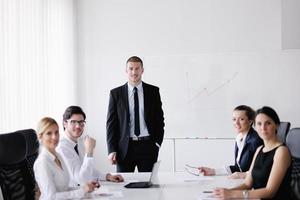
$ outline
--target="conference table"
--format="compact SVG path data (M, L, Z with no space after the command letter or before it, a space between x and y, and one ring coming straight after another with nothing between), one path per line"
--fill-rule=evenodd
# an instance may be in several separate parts
M90 199L98 199L121 200L119 199L128 200L190 200L213 199L209 193L203 193L205 192L211 191L216 187L224 187L228 188L236 186L244 181L241 179L230 179L226 176L216 176L206 177L201 175L199 176L192 175L186 172L158 172L158 178L157 183L160 185L149 188L137 189L128 189L124 187L127 183L137 181L148 181L151 173L121 173L125 180L123 183L102 182L100 187Z

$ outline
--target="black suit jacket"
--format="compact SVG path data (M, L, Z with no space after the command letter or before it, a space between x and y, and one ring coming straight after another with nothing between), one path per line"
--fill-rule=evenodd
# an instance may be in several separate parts
M128 87L127 82L126 84L111 90L110 93L108 110L106 127L107 131L107 139L108 153L117 152L117 159L122 161L125 157L127 152L129 142L130 132L129 124L130 124L129 108L128 97ZM158 87L142 82L144 98L144 117L148 131L152 140L160 145L162 144L164 133L164 119L162 107L162 104Z
M236 160L238 153L238 148L236 142L235 145L235 165L230 166L231 172L238 172L240 171L245 172L249 170L252 160L257 148L263 144L263 143L262 139L258 136L257 132L251 127L248 133L246 138L245 145L241 154L240 160L239 162L240 168L239 167L236 161Z

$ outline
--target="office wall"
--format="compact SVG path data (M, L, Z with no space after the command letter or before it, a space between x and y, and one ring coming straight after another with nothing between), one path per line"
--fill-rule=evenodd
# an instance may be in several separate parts
M79 101L87 113L88 128L89 134L97 138L97 150L98 164L103 166L104 170L113 170L106 160L105 127L109 90L126 82L125 63L128 57L134 55L141 56L144 60L145 69L144 80L160 87L166 121L166 137L173 138L195 137L206 138L234 138L235 134L231 124L231 111L237 104L248 104L256 108L265 105L270 105L276 109L283 121L291 121L292 126L300 126L299 103L300 95L296 93L300 88L298 78L300 74L300 49L290 50L287 44L283 50L283 16L291 6L280 0L248 0L244 1L234 0L224 1L220 0L156 1L146 1L130 0L126 1L78 0L77 11L78 67ZM174 153L178 156L177 163L181 166L185 162L181 159L188 150L187 146L200 140L188 140L177 145ZM172 170L169 158L173 156L170 140L163 147L161 156L168 160L166 164L161 167L166 170ZM218 165L219 159L216 152L220 149L232 150L231 143L219 140L218 150L210 149L216 153L207 164ZM194 145L195 149L191 156L202 162L205 154L200 152L207 152L210 145ZM232 154L222 155L223 161L227 163L232 161ZM294 32L289 27L288 32Z
M188 164L192 166L206 166L217 167L228 166L233 164L234 158L234 139L220 139L216 138L212 139L206 139L184 138L165 138L165 139L160 152L159 159L162 160L161 167L161 171L184 171L185 165Z
M300 5L300 1L298 0L282 0L282 48L285 49L299 49L300 47L300 36L299 38L300 32L300 28L299 23L300 15L299 11Z

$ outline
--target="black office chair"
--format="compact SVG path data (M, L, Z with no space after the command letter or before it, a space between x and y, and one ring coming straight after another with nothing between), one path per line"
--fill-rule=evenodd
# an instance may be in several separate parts
M294 199L296 199L300 200L300 144L300 128L294 128L290 130L287 136L286 142L289 149L291 153L293 161L292 164L292 178L291 183L292 191Z
M0 184L4 200L26 200L35 199L35 182L34 175L32 167L38 152L38 145L36 135L34 130L30 129L31 130L23 130L11 133L5 134L0 134Z
M290 129L290 124L291 126L290 122L280 122L280 124L277 131L277 135L280 141L284 143L286 143L286 138L288 133Z
M26 158L27 162L26 163L33 180L35 180L34 174L33 167L35 161L38 156L39 151L39 143L35 130L31 129L25 129L27 130L23 130L17 131L25 136L26 143L27 145L27 149Z

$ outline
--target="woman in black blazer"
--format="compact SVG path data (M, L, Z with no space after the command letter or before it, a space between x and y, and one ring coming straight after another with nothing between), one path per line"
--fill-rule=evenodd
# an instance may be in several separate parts
M257 133L252 127L254 120L255 114L254 110L250 107L245 105L240 105L233 110L233 124L235 129L237 133L235 145L235 161L234 165L228 166L218 169L211 168L205 167L199 167L200 172L207 176L216 175L227 175L225 174L231 175L231 178L243 178L246 176L246 172L250 169L251 162L257 148L264 143L260 138Z

